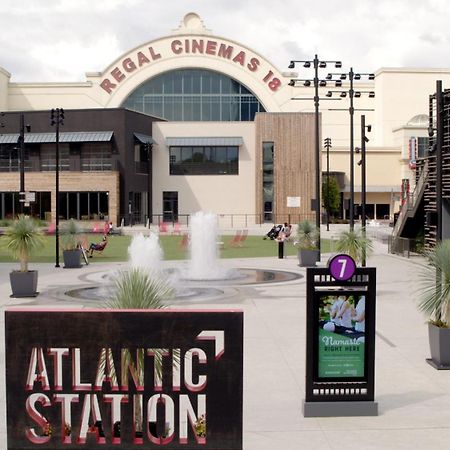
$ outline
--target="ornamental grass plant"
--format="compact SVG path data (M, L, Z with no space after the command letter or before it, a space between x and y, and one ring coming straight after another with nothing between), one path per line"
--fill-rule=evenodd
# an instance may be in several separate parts
M12 257L20 262L20 272L28 272L28 265L31 254L39 250L45 245L45 241L44 237L39 229L35 220L25 215L20 215L18 219L13 222L6 231L4 236L1 238L5 247Z
M423 270L419 276L419 281L420 285L418 293L419 297L419 310L425 313L428 317L430 322L435 325L442 328L450 328L450 239L447 239L436 245L434 249L425 252L428 264L423 266Z
M339 253L343 253L347 254L352 257L357 264L359 264L367 257L372 253L373 249L373 244L369 237L368 239L363 229L344 231L340 234L337 242L336 243L336 249Z

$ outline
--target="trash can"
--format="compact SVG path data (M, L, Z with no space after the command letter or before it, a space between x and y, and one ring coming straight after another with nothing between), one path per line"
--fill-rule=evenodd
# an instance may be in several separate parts
M282 240L278 241L278 257L279 259L283 259L284 257L284 242L285 241Z

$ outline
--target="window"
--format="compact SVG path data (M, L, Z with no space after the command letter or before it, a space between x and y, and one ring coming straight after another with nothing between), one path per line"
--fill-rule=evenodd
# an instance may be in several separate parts
M418 158L422 158L428 156L428 150L430 145L428 137L418 137L417 140L417 156Z
M56 144L42 144L40 150L40 167L41 171L56 171ZM69 144L59 144L59 170L64 171L70 170Z
M175 147L170 147L169 163L170 161L170 175L238 175L238 146L197 146Z
M59 203L60 219L67 220L72 218L76 220L106 220L109 215L109 204L108 200L109 196L109 192L59 192Z
M82 145L81 152L81 171L107 171L111 170L112 166L111 157L111 148L109 143L87 143Z
M0 172L14 172L19 171L19 148L15 145L0 145ZM31 170L31 162L29 158L29 151L25 146L24 153L24 169L27 171Z
M13 172L19 170L19 155L18 148L14 146L2 145L0 148L0 171L5 172Z
M258 100L247 88L236 81L222 74L206 70L192 69L182 69L164 73L146 82L134 91L125 101L123 106L132 110L164 118L170 121L253 121L256 112L264 112L265 110Z
M262 193L264 209L264 221L272 221L273 206L274 196L274 142L263 142L262 155L263 182L262 183Z

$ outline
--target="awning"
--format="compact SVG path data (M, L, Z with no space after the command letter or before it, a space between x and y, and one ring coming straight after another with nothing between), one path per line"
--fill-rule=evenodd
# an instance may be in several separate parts
M82 142L108 142L112 139L113 131L82 131L78 132L59 132L59 143ZM56 135L54 131L50 133L25 133L24 137L25 139L25 143L56 143ZM15 133L16 134L6 134L0 135L0 144L18 144L19 134Z
M151 136L140 133L134 133L134 136L137 140L143 144L149 143L154 144L155 142Z
M166 138L166 144L168 147L175 146L239 146L243 145L243 141L242 137L176 137L170 138Z

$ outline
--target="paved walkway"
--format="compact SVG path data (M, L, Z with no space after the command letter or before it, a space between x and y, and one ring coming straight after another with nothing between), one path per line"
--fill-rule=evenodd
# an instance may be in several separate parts
M447 447L450 434L450 371L436 371L424 361L429 356L427 330L424 317L417 311L414 292L421 259L408 260L387 254L386 245L377 241L374 255L369 258L367 265L377 267L376 398L379 404L379 417L329 418L304 418L300 409L304 393L305 361L305 278L285 283L227 288L225 297L213 302L201 301L201 307L240 308L245 312L244 396L244 450L353 449L439 449ZM91 285L103 273L120 264L104 266L97 263L74 270L55 269L52 264L33 264L39 271L39 296L35 299L10 299L9 270L17 265L0 264L0 304L2 308L14 305L27 305L31 307L47 305L84 307L83 303L60 296L66 286ZM305 269L298 267L295 256L279 260L274 258L224 260L222 264L232 267L278 269L305 274ZM6 448L5 420L0 420L0 448ZM5 415L5 393L2 382L0 396L1 413ZM4 343L1 339L1 370L4 371ZM186 307L198 307L195 301L189 301ZM169 267L184 262L166 262ZM4 322L2 318L1 327L3 334ZM321 260L326 261L327 254Z

